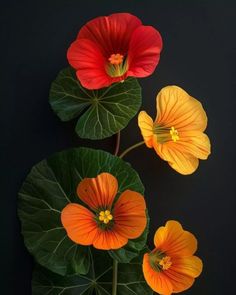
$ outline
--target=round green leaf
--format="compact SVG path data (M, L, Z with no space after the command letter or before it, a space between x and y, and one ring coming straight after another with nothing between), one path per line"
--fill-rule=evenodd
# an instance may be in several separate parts
M60 217L62 209L70 202L80 202L76 193L76 189L79 182L86 177L95 177L102 172L108 172L114 175L118 179L119 187L118 195L125 190L128 189L139 192L143 194L144 188L137 173L130 165L119 158L101 150L95 150L87 148L77 148L58 153L41 162L34 166L23 184L19 194L19 215L22 225L22 231L27 249L34 255L38 263L61 275L78 273L83 274L87 273L90 263L88 252L89 247L86 247L76 244L69 239L61 223ZM138 239L130 241L123 249L124 254L119 261L127 262L128 250L138 255L137 247L139 249L143 247L144 239L146 240L146 233L144 238L140 236L141 242Z
M79 136L83 138L94 139L102 139L111 136L127 126L129 122L137 113L141 105L141 88L135 78L129 78L121 83L113 83L110 87L97 90L89 90L82 87L76 76L75 71L71 68L66 68L61 71L51 86L49 101L52 108L62 121L67 121L79 117L76 127L76 131Z
M93 294L100 295L108 295L112 294L112 259L103 251L93 250L91 254L91 267L89 273L85 276L77 275L64 277L55 274L39 266L34 271L32 283L32 295L38 295L52 294L55 295L73 295L77 294L84 295L89 295ZM152 295L153 293L146 283L142 273L142 256L128 264L118 264L117 295Z

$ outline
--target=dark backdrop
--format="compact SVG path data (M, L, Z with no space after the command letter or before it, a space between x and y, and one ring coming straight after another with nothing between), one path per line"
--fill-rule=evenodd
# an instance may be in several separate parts
M159 65L153 76L141 80L143 88L143 108L154 116L155 110L155 96L162 87L171 84L179 85L201 101L207 111L209 122L207 130L212 144L212 154L207 161L201 161L199 169L192 176L183 176L178 174L156 156L153 150L142 147L136 150L126 158L139 173L146 187L146 196L151 218L151 225L149 239L150 247L155 229L170 219L178 220L198 237L199 245L198 255L204 260L204 271L191 289L184 294L196 295L203 294L212 295L233 294L235 289L235 171L235 130L236 84L235 80L236 28L236 5L229 1L139 1L71 0L11 1L1 1L1 46L0 63L1 80L0 97L1 105L0 109L1 131L0 135L1 155L1 211L0 215L1 236L0 240L1 248L1 294L31 294L32 259L25 249L16 212L17 193L21 184L32 165L53 153L68 148L81 145L101 148L112 152L114 148L115 138L94 142L80 140L73 131L75 122L63 123L53 114L48 103L48 93L51 81L55 78L59 70L67 65L66 50L76 35L81 26L91 18L116 12L130 12L141 18L144 24L154 25L163 35L164 47ZM122 133L121 150L142 139L135 118Z

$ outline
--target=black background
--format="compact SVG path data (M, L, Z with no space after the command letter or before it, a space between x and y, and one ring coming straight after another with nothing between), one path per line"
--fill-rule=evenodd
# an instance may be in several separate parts
M66 50L83 24L93 17L118 12L130 12L140 17L143 23L156 27L162 34L164 45L159 66L153 75L140 81L143 87L143 109L155 116L155 95L164 86L174 84L179 85L202 102L207 112L209 120L207 131L212 143L212 154L207 161L201 161L198 171L189 177L178 174L156 156L155 152L143 146L129 154L126 158L139 173L146 187L146 197L151 218L149 243L152 248L152 239L155 229L170 219L179 220L185 228L191 231L197 236L199 243L198 255L204 260L204 271L191 289L184 294L197 295L212 295L233 294L235 290L235 176L235 143L236 131L235 127L236 87L235 77L236 41L236 5L229 1L175 1L93 0L57 0L37 1L1 1L1 30L0 65L1 79L0 98L1 104L0 109L1 131L0 136L1 154L0 219L1 233L1 294L31 294L31 286L32 260L24 246L18 219L16 215L17 193L22 182L32 166L42 159L57 151L76 146L90 146L104 149L110 152L114 151L115 137L97 142L79 140L74 131L75 122L63 123L54 115L48 103L48 93L51 82L60 70L67 65ZM135 118L122 133L121 150L142 139Z

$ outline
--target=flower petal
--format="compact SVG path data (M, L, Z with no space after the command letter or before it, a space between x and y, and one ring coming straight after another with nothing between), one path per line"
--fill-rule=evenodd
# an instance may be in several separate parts
M184 230L179 222L171 220L167 222L165 226L160 227L156 232L154 238L154 243L156 248L166 253L167 253L167 255L171 257L171 258L177 256L190 256L194 254L196 252L197 248L197 241L194 235L189 232Z
M138 124L145 142L145 144L148 146L146 147L152 148L153 146L153 142L152 144L153 138L153 121L151 117L144 111L141 111L138 116Z
M175 170L180 173L184 175L188 175L193 173L197 168L199 163L199 161L196 157L191 154L186 152L182 147L175 142L170 142L163 144L159 144L155 141L153 141L154 147L155 150L160 157L166 161L168 161L168 164Z
M146 281L149 286L156 292L163 295L170 295L173 291L173 287L170 279L166 276L165 276L164 272L158 272L153 269L150 264L149 259L149 255L150 254L146 253L143 258L143 273Z
M194 278L198 277L201 273L203 268L203 264L201 259L199 257L195 256L192 256L188 257L174 257L172 260L173 266L172 264L171 270L173 270L177 272Z
M124 237L130 239L134 239L139 237L143 232L146 226L147 222L146 214L145 209L146 211L146 206L144 198L140 193L129 190L125 190L121 195L118 200L115 204L113 212L114 218L114 225L113 230Z
M99 229L98 235L97 235L95 240L93 242L93 246L98 249L105 250L118 249L122 247L126 244L127 244L128 240L126 237L124 237L118 233L113 229L111 230L105 230Z
M109 58L111 54L127 54L130 39L132 34L136 28L142 25L141 21L135 16L131 14L127 13L118 13L108 16L104 16L96 18L88 22L80 31L77 38L81 39L82 38L88 39L99 45L102 51L103 55L107 58Z
M94 219L94 214L86 208L78 204L70 203L62 210L61 217L61 221L70 239L76 243L83 245L92 245L94 240L98 233L98 228L96 223Z
M155 121L160 124L163 124L167 127L173 127L179 131L205 131L207 124L207 117L205 112L200 102L191 96L185 91L181 88L177 86L167 86L162 89L157 96L156 102L157 108L157 117Z
M183 132L179 133L180 139L176 144L182 151L188 154L190 154L197 158L205 160L206 159L207 159L210 153L210 141L207 135L201 132L197 131L185 131L187 132Z
M194 278L198 277L202 271L203 266L202 263L201 259L195 256L190 256L192 257L186 257L176 258L172 259L172 266L166 272L165 270L165 275L168 277L172 284L173 288L173 292L176 293L184 291L190 288L194 282Z
M71 66L77 70L76 74L81 83L83 87L90 89L98 89L104 87L109 86L113 81L106 72L105 67L106 61L101 52L97 44L89 40L83 39L79 39L72 43L68 50L67 55L68 60Z
M127 76L141 77L145 77L151 75L154 71L159 61L160 57L160 53L162 49L162 40L161 36L157 30L150 26L140 26L135 30L133 34L129 45L128 58L129 68Z
M168 278L172 285L173 289L173 293L178 293L188 289L192 286L194 282L194 278L191 277L177 272L172 270L172 268L171 268L166 271L165 272L165 276Z
M118 190L118 183L116 178L112 174L108 173L100 173L97 177L93 178L86 178L82 180L79 184L77 188L77 193L80 199L92 209L94 210L103 209L111 209L112 204Z

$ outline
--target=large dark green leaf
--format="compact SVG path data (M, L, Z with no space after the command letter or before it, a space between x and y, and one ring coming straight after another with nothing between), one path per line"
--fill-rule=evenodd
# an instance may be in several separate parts
M86 177L94 177L103 172L109 172L117 178L119 183L119 190L118 195L123 191L127 189L133 190L143 194L144 188L138 175L130 165L119 158L103 151L84 148L77 148L58 153L41 162L34 166L23 184L19 194L19 216L21 220L23 233L26 246L36 259L38 263L61 275L78 273L83 274L87 273L90 263L88 252L89 247L83 247L72 242L67 236L66 232L62 226L60 218L61 210L70 202L81 202L76 194L76 187L81 180ZM125 262L130 260L134 255L139 255L137 250L141 249L146 241L146 233L140 238L129 242L127 246L122 249L123 254L118 260ZM132 252L131 258L129 252Z
M32 295L89 295L95 294L98 295L111 295L112 291L112 259L103 251L97 251L93 250L91 257L91 267L89 272L86 276L76 275L64 277L55 274L39 266L34 270L32 285ZM118 276L117 295L149 295L154 294L147 285L143 276L141 263L142 259L142 254L139 258L128 264L118 264Z
M66 121L79 117L76 127L76 131L79 136L83 138L96 139L102 139L111 136L127 126L128 122L136 115L141 105L141 89L136 79L130 77L121 83L116 83L107 88L103 88L99 90L90 90L83 88L76 77L75 72L72 68L67 68L62 70L52 84L49 99L52 108L62 121Z

